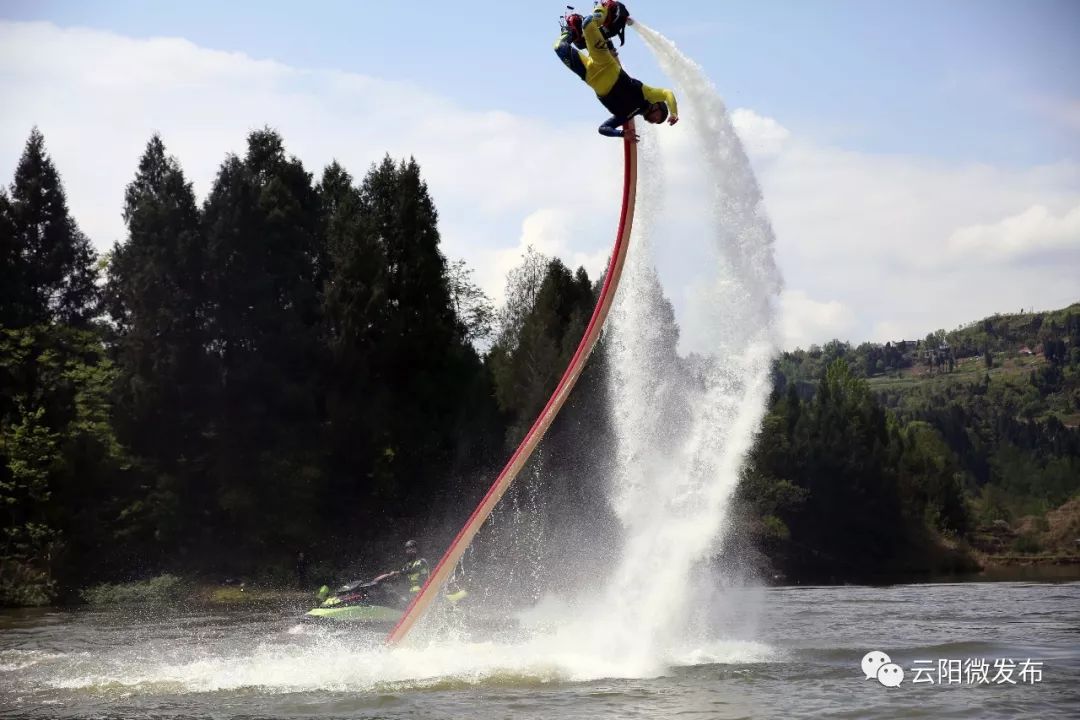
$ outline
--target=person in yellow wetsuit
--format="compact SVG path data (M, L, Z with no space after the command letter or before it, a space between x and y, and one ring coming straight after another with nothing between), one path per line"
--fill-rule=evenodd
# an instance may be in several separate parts
M622 3L606 1L599 4L589 17L573 14L567 16L562 32L555 45L555 52L566 65L595 91L600 101L613 115L598 128L600 134L611 137L624 137L622 126L633 117L640 114L650 123L659 124L666 120L673 126L678 120L677 102L673 92L667 89L650 87L631 77L622 68L607 35L614 27L632 23ZM588 49L587 54L580 51L581 46ZM638 141L635 132L630 139Z

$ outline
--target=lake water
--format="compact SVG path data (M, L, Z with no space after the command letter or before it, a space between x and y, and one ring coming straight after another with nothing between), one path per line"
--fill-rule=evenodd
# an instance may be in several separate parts
M861 587L802 587L739 589L723 593L714 614L714 639L681 648L649 677L612 677L602 659L577 657L571 648L456 640L394 650L382 648L375 633L298 625L294 614L278 611L166 610L142 613L120 610L4 611L0 616L0 714L6 717L245 718L771 718L825 717L858 718L1080 718L1080 583L999 582ZM860 661L872 649L887 653L906 674L901 686L889 688L861 674ZM977 682L967 674L987 661L989 682ZM1009 681L1003 680L1009 660L1016 664Z

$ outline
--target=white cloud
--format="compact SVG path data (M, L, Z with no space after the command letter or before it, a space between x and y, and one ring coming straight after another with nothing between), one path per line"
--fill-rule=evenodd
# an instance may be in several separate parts
M818 145L789 132L776 121L739 108L731 115L753 164L776 235L776 256L787 287L798 290L781 298L781 325L787 347L828 340L827 334L856 342L921 336L940 327L951 328L996 312L1013 312L1022 307L1059 307L1080 299L1080 253L1061 251L1075 246L1071 212L1080 202L1080 165L1068 161L1017 170L974 164L950 164L927 158L867 154ZM700 219L708 211L710 186L697 167L696 150L682 124L660 130L670 210L658 224L658 265L681 317L692 320L692 295L676 290L700 284L698 269L715 261L702 251ZM1037 205L1046 208L1046 216L1030 228L1030 237L1038 239L1038 251L1003 259L999 253L957 256L949 240L966 227L994 226ZM1035 263L1056 247L1055 263ZM695 324L684 321L684 329L697 332ZM684 113L684 124L694 121Z
M207 50L180 39L137 40L95 30L58 28L50 24L0 22L0 67L5 68L0 123L0 177L9 180L30 128L37 123L65 183L74 216L99 248L104 249L126 235L121 216L124 189L152 132L160 132L169 152L177 156L200 198L206 195L227 152L243 153L245 136L265 124L281 132L289 152L297 155L316 176L334 158L358 177L385 155L417 158L439 211L445 252L469 260L487 292L501 297L503 280L492 268L499 251L516 245L523 220L541 208L555 208L576 221L578 231L554 248L569 261L589 261L607 249L619 202L609 192L621 183L620 144L596 139L594 127L568 127L497 111L468 111L451 100L409 85L351 73L303 70L234 53ZM565 138L589 138L570 145Z
M498 284L504 282L509 272L518 265L529 248L549 257L559 257L572 271L582 266L594 280L600 277L606 266L610 251L604 247L591 254L575 249L579 229L570 213L560 208L545 208L532 213L523 220L520 237L516 246L493 251L490 255L493 259L485 265L487 272L479 279L483 287L493 288L489 293L500 303L504 297L504 287Z
M952 234L947 242L947 249L956 258L965 261L978 261L1002 264L1022 259L1041 258L1053 260L1071 254L1080 256L1080 204L1060 217L1056 216L1044 205L1035 205L1020 213L1007 217L996 223L970 226L959 229Z
M874 155L815 145L795 136L786 142L780 152L766 157L751 153L777 237L777 256L787 284L815 298L830 298L852 309L857 320L847 339L854 341L920 337L939 327L951 328L996 312L1013 312L1022 307L1059 307L1080 299L1080 253L1076 253L1075 209L1080 202L1080 164L1068 161L1017 170L984 165L948 164L928 158ZM1056 263L1031 262L1056 251ZM979 252L969 252L972 242L983 243Z
M856 327L855 313L847 306L835 300L820 301L810 298L805 292L797 290L785 290L780 297L781 328L783 333L784 347L789 348L801 347L805 349L814 344L821 344L833 338L847 338Z
M245 134L266 124L281 131L287 146L314 174L335 157L358 176L385 154L417 157L439 211L445 252L468 260L485 290L500 298L505 274L529 243L597 276L613 241L621 177L621 144L596 136L594 123L573 124L497 111L469 111L447 96L361 74L300 69L239 54L205 49L179 39L138 40L87 29L61 29L49 24L0 22L0 105L0 179L9 179L31 125L39 125L65 182L73 213L101 249L123 238L122 196L151 132L160 132L170 152L178 157L199 195L204 197L226 152L243 152ZM819 342L834 334L853 340L914 337L1000 311L1063 305L1080 297L1080 253L1075 252L1080 201L1080 165L1070 160L1028 169L949 163L926 158L867 154L819 144L750 109L736 109L731 117L754 163L777 238L777 259L789 288L780 300L788 345ZM685 112L678 126L646 129L642 149L661 153L663 162L639 180L639 207L664 190L670 210L652 220L654 252L666 290L684 320L703 266L715 262L709 245L701 242L700 218L714 211L691 132L695 118Z

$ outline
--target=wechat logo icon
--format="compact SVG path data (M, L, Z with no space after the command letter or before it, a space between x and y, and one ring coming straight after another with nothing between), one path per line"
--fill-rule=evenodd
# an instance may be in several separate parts
M864 655L861 662L861 668L866 680L877 679L884 687L897 687L903 682L904 676L903 668L892 662L890 657L882 651L871 651Z

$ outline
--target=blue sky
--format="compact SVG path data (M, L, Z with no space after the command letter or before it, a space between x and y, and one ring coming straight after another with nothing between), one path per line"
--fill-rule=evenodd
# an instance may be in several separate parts
M358 174L384 153L418 156L440 210L446 254L469 260L486 290L498 297L505 272L528 244L598 272L609 248L611 219L601 207L618 172L618 145L594 134L605 114L586 87L563 68L551 51L563 3L504 2L485 7L453 3L139 2L135 1L0 2L0 180L8 181L30 126L38 123L64 177L77 220L101 249L123 238L122 194L150 132L160 132L203 197L225 152L242 150L245 132L269 123L314 173L334 157ZM839 336L859 340L914 336L1000 311L1058 306L1080 295L1080 104L1080 2L1069 0L831 1L677 3L633 0L631 13L671 39L703 68L726 102L753 161L777 235L776 253L787 286L781 302L789 347ZM692 272L673 237L657 244L657 263L677 310L686 305ZM622 59L634 74L654 86L668 83L638 36L630 32ZM684 123L656 133L673 163L694 162L687 141L694 119L684 111Z
M945 158L1019 164L1080 157L1077 130L1051 118L1053 103L1080 96L1080 4L1072 0L931 0L759 1L679 3L638 0L629 4L632 13L666 34L706 69L731 105L751 107L821 141L872 152L928 154ZM1 17L104 29L133 37L180 36L206 48L235 51L300 67L348 70L444 90L473 109L501 109L544 116L595 117L584 89L567 85L547 50L563 5L557 2L502 2L488 6L445 2L390 3L274 1L255 3L190 0L181 4L130 0L18 1L2 5ZM657 74L646 53L632 43L627 53L643 78Z

